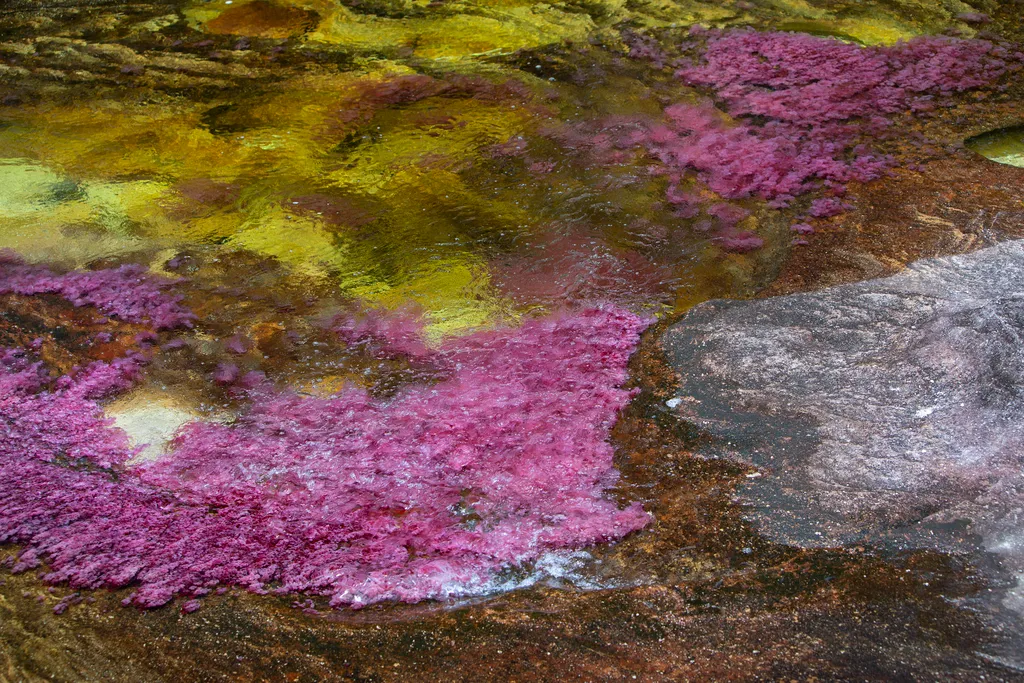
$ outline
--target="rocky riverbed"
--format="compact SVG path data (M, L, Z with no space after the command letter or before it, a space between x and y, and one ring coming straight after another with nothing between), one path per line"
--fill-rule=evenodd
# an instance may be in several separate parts
M487 3L351 0L167 0L143 2L11 0L0 9L0 366L0 680L519 680L1022 680L1019 400L1024 169L1018 162L1024 95L1021 6L1016 0L726 1Z

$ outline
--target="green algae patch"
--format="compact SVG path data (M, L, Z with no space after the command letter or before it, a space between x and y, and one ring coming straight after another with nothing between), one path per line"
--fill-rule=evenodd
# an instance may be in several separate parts
M356 1L341 3L317 0L230 2L219 0L212 3L192 3L184 12L191 26L210 33L281 39L302 35L311 46L320 44L376 53L400 52L405 56L433 59L451 59L510 52L570 40L583 40L596 26L586 12L564 11L546 3L507 0L483 3L455 2L451 3Z
M912 39L920 33L909 27L886 17L877 18L852 18L833 20L799 20L783 22L778 25L779 30L807 33L818 36L835 38L839 40L865 45L892 45L898 42Z
M472 12L399 19L362 15L340 8L331 13L307 38L354 49L378 51L403 50L417 57L432 59L446 59L505 53L567 40L582 40L595 27L589 16L562 12L545 5L503 6L496 8L472 6Z
M468 184L464 173L490 159L488 150L533 129L546 111L530 104L531 90L520 81L460 73L434 78L387 61L370 71L344 73L315 71L284 80L272 92L196 103L153 101L142 103L107 100L19 110L16 122L0 132L0 153L13 158L0 168L5 184L0 201L7 219L0 245L16 249L30 259L55 259L55 251L75 252L74 263L150 249L207 245L250 252L282 262L299 279L333 283L339 292L375 306L400 307L413 303L423 313L428 337L435 340L517 317L510 304L490 291L487 259L516 233L533 230L537 221L514 201L501 199Z
M28 159L0 159L0 208L4 229L0 231L0 249L13 249L30 261L64 261L77 266L95 259L115 256L138 248L139 242L126 227L127 216L125 204L144 203L160 190L147 185L141 190L132 183L82 185L53 169Z
M967 139L964 143L968 148L986 158L1001 164L1024 168L1024 124L987 132Z

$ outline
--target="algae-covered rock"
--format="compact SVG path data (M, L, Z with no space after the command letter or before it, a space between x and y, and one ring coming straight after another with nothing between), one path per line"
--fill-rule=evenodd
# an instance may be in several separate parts
M998 163L1024 168L1024 125L999 129L971 137L965 143L968 148L989 159Z

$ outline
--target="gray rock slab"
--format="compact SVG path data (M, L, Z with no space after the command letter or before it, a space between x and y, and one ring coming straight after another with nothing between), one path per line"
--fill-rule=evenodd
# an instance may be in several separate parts
M760 532L773 540L805 548L867 543L890 548L926 548L972 555L978 564L995 564L1006 583L998 591L999 610L1024 615L1024 241L1013 241L967 255L919 261L899 275L798 295L748 301L714 301L698 306L663 334L663 347L682 380L671 408L706 433L708 445L700 455L738 460L758 468L739 495Z

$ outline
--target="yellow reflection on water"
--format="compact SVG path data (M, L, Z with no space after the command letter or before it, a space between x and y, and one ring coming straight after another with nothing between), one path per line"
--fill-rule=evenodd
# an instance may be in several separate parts
M74 265L143 248L214 244L270 256L290 266L297 276L333 279L342 292L375 305L399 307L412 302L423 311L431 338L472 330L509 317L510 306L489 290L486 261L457 242L468 228L480 235L531 225L530 216L510 202L478 195L458 174L491 145L502 143L532 124L529 110L498 100L431 97L390 110L388 86L411 72L388 63L369 73L301 75L266 96L219 105L148 102L144 104L100 101L19 111L19 120L0 133L0 153L10 157L0 164L0 207L6 218L0 246L13 248L32 260L72 261Z
M82 88L72 96L30 99L0 114L0 208L4 215L0 244L33 259L84 265L95 259L132 256L159 269L170 254L196 247L250 252L274 259L298 279L314 280L368 306L421 311L433 341L558 305L556 292L589 292L587 278L620 287L638 308L669 307L694 261L718 259L703 234L693 232L664 205L665 180L647 173L648 158L626 149L615 164L588 164L584 140L599 134L603 119L660 118L664 103L693 96L668 70L649 79L636 76L650 65L623 59L616 24L627 19L636 27L728 21L745 15L738 8L689 0L581 0L555 5L527 0L428 2L424 0L199 0L184 3L188 39L128 55L146 68L147 87ZM795 29L848 34L863 42L885 42L906 34L901 26L834 16L817 8ZM548 67L494 56L546 45L561 45L552 65L595 70L583 81L552 77ZM509 281L532 271L523 263L529 253L554 260L522 288ZM600 273L565 271L589 261L571 255L584 244L603 257L593 260ZM567 129L579 121L595 123L556 143L545 127ZM144 30L173 32L175 24L153 19ZM704 285L693 284L685 297L706 298ZM217 49L199 46L202 35L218 38ZM198 84L196 90L177 91L178 82ZM612 48L587 47L598 36ZM233 35L253 40L233 47ZM319 60L326 53L349 61Z

